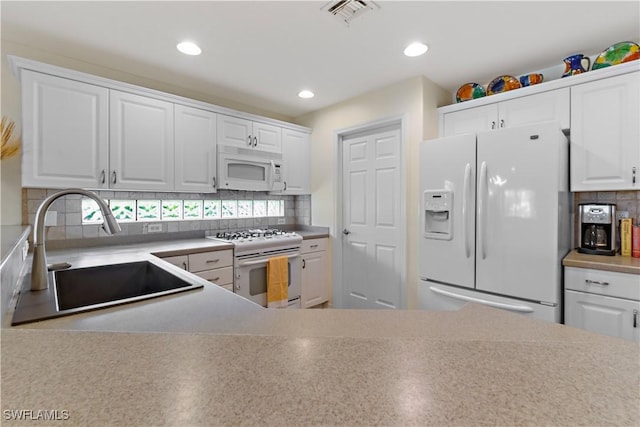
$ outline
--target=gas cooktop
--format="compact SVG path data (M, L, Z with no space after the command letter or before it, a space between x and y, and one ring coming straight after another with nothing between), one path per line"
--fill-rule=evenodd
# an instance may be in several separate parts
M302 241L302 237L298 234L294 232L289 232L277 229L248 229L250 230L230 231L219 232L213 235L206 237L234 244L236 255L257 252L263 252L274 251L299 247Z

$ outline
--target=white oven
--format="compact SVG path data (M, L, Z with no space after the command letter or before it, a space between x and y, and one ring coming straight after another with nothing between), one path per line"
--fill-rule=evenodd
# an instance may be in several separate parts
M282 154L262 151L251 148L242 148L230 146L219 145L217 159L218 189L228 189L258 191L279 191L284 190L284 171Z
M265 307L267 306L267 265L269 258L279 256L288 256L288 308L301 308L301 302L300 298L301 290L302 266L300 248L297 248L292 248L268 251L259 253L240 255L236 255L234 261L234 270L235 274L234 289L235 293Z

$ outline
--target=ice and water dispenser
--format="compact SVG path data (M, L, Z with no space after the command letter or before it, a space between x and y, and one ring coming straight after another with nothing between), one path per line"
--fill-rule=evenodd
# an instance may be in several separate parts
M423 192L423 202L424 216L423 233L425 238L445 240L452 240L452 236L453 191L449 190L428 190Z

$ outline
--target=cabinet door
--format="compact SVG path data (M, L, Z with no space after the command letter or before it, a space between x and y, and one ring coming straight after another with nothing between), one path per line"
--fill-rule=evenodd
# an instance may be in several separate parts
M217 142L220 145L225 145L234 146L242 148L253 148L253 142L252 138L253 128L253 121L243 119L219 114L217 120L217 131L218 135Z
M570 88L565 88L518 98L499 103L499 120L498 124L499 128L512 127L526 125L548 121L558 121L562 129L569 129L570 125Z
M440 136L450 136L469 133L474 133L496 129L498 125L498 104L490 104L484 106L467 109L444 114L443 121L444 133Z
M302 285L301 292L302 308L309 308L328 301L329 291L327 281L326 251L308 253L303 255Z
M639 322L640 302L624 299L608 297L594 294L565 290L565 324L594 332L625 339L640 342L640 326Z
M311 151L309 134L293 130L283 129L282 149L285 166L285 190L280 194L301 195L311 193L311 161L310 157Z
M107 188L109 130L108 125L109 115L109 89L26 70L21 70L23 107L22 186L30 187L64 188L68 187L99 188Z
M277 126L255 122L253 124L253 131L252 135L254 142L254 148L258 150L278 153L282 153L282 129Z
M128 93L110 90L110 163L111 169L110 178L110 188L159 191L170 191L174 187L174 123L173 104L167 102Z
M215 192L216 162L216 138L217 118L215 113L180 105L175 105L175 190L208 193Z
M637 121L640 116L640 73L635 72L627 74L578 85L571 88L571 191L592 191L635 190L640 189L640 128Z
M162 259L167 262L185 270L189 270L188 257L187 255L177 255L179 256L163 257Z

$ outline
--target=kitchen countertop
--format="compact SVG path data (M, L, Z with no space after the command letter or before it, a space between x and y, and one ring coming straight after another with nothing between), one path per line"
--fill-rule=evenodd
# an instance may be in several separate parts
M614 256L593 255L581 253L576 250L572 250L563 260L563 266L568 267L573 267L594 269L640 275L640 258L628 257L623 257L618 254Z
M413 310L268 310L197 277L204 288L107 309L1 329L3 425L27 425L31 423L9 419L12 411L31 410L29 417L36 419L39 411L58 411L59 416L69 416L64 425L405 425L640 425L640 345L471 303L456 312L432 312ZM156 253L174 255L198 250L227 249L227 244L207 239L180 240L77 250L69 249L50 251L49 262L71 261L76 267L145 259ZM187 273L167 263L167 268L181 274Z
M2 393L3 425L29 425L24 421L7 420L6 411L24 409L57 411L70 417L64 425L482 425L638 425L640 421L640 345L556 324L551 324L471 303L457 312L342 310L257 310L243 330L225 322L232 333L165 333L72 331L14 328L2 330Z

